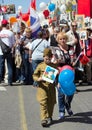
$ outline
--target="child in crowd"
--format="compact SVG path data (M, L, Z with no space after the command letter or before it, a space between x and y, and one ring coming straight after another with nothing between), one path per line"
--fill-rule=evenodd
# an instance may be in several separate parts
M14 47L14 55L15 59L16 73L16 81L17 83L21 81L22 80L21 77L22 77L21 70L22 59L20 45L20 32L17 32L15 36L15 40L16 40Z
M51 64L52 55L52 51L48 48L47 47L44 51L43 55L44 59L44 61L38 65L35 71L34 70L33 78L37 83L38 81L37 96L37 100L39 101L40 105L40 109L41 121L41 125L44 127L46 127L51 124L52 120L52 118L54 106L56 102L56 93L55 89L56 83L54 82L55 83L50 83L46 81L43 80L42 77L43 74L47 65L52 66L50 67L56 68L56 65L52 63Z

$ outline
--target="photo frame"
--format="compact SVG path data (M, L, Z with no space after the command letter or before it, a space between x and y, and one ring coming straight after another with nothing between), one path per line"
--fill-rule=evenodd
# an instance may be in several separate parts
M87 40L88 37L87 32L86 30L81 30L79 34L80 38L80 40Z
M53 83L54 82L56 77L58 73L58 70L50 66L47 66L44 73L43 72L42 78L43 80L49 82L49 83Z
M76 22L77 20L77 25L78 29L83 29L84 27L84 21L85 15L80 15L76 14L75 17Z
M60 16L60 20L64 20L63 19L67 21L69 16L67 15L69 14L61 14Z

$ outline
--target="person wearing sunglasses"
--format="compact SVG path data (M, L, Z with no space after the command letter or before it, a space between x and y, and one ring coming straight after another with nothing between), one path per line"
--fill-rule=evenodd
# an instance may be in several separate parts
M70 26L70 30L66 33L68 37L68 39L67 44L71 46L72 48L70 53L71 57L72 60L73 58L73 60L77 58L79 55L81 51L81 48L79 40L79 35L77 31L77 22L76 21L72 21ZM83 81L83 77L82 79L83 76L81 76L81 71L79 75L79 71L78 68L80 68L80 63L79 60L75 66L75 82L79 84L81 84L79 83ZM78 76L77 74L78 72Z

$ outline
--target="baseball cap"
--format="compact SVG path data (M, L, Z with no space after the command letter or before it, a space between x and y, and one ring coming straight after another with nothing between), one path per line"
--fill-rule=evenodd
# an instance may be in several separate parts
M4 20L3 19L1 23L3 24L1 25L6 25L10 23L5 19Z

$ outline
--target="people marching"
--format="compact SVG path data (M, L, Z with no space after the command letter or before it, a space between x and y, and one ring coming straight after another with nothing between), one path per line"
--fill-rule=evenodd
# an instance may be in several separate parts
M58 78L60 74L63 66L64 67L66 65L70 66L73 70L71 71L73 72L75 76L74 80L71 84L71 86L73 82L73 87L74 87L78 85L92 85L92 28L85 28L86 34L87 32L87 36L85 39L84 35L79 36L81 35L80 34L78 30L78 24L75 20L70 23L72 24L68 24L68 22L64 20L65 21L60 21L60 25L54 24L54 26L52 32L51 31L53 24L49 26L45 25L41 27L39 31L37 33L37 37L32 37L32 31L31 27L27 27L21 20L21 24L19 24L19 26L18 30L14 31L15 28L9 26L9 24L8 20L4 19L1 23L0 32L0 84L5 83L7 83L6 80L8 81L8 86L13 86L14 81L16 84L23 85L31 85L36 88L37 88L37 101L38 99L40 106L41 124L44 128L51 124L53 120L52 115L53 117L54 106L56 102L56 89L58 93L58 96L59 119L60 120L64 119L65 115L65 108L69 116L73 116L72 103L74 97L75 91L68 95L62 91L61 90L65 85L67 88L67 81L66 81L61 84L59 83ZM58 73L54 82L52 83L49 82L42 79L42 76L45 70L47 65L53 67L58 70ZM1 43L7 45L10 49L10 51L6 55L3 50ZM8 78L5 80L6 73L8 73ZM69 70L71 69L69 68L65 68ZM77 88L76 91L78 92Z

